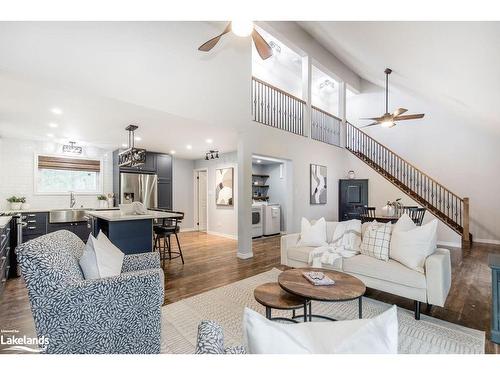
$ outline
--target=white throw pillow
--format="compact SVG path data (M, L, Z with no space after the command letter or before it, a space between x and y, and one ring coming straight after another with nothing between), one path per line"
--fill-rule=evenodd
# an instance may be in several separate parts
M399 231L407 231L413 229L415 229L417 226L408 214L404 213L393 226L393 233Z
M322 246L327 245L326 222L324 218L322 217L313 224L312 224L305 218L301 218L301 231L300 238L296 246L303 246L318 247Z
M124 253L120 250L100 231L97 239L90 235L79 262L81 268L84 275L85 279L94 279L106 277L120 276L123 263Z
M389 253L391 238L392 227L391 223L380 223L373 221L365 230L360 248L360 252L365 255L370 256L385 261L389 261Z
M437 245L437 219L435 219L425 225L406 231L399 230L393 233L391 241L391 250L390 257L406 266L419 272L424 273L424 267L426 258L430 255L435 252Z
M97 241L91 234L88 239L82 255L79 260L79 264L82 270L85 279L96 279L100 278L99 269L98 269L96 256L94 243Z
M96 256L100 277L111 277L120 275L123 263L124 257L124 253L119 249L109 240L107 236L100 231L97 237L97 241L94 243Z
M365 319L331 322L309 322L297 324L284 324L271 321L255 311L245 308L243 320L244 339L247 350L251 354L389 354L397 354L398 342L398 323L396 306L392 306L389 310L372 319Z

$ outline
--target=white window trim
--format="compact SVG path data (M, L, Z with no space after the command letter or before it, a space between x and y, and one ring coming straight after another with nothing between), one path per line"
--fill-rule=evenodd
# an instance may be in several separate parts
M38 157L41 156L53 157L72 158L76 158L86 160L99 160L100 166L100 171L98 177L98 192L81 192L75 191L74 194L82 196L97 196L103 194L104 188L103 157L93 157L73 155L51 154L38 153L34 153L34 182L33 180L34 188L34 196L69 196L71 192L38 192Z

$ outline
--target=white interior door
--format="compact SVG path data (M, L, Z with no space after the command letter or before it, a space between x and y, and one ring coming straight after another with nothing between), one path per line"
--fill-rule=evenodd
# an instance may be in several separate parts
M207 171L198 171L197 181L198 183L197 193L198 193L197 199L198 203L198 209L197 207L198 215L197 222L199 231L207 231Z

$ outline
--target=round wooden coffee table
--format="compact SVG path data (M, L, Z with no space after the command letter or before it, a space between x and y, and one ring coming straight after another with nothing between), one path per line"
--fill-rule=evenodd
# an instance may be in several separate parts
M308 301L341 302L358 299L358 315L361 320L362 316L362 297L366 290L364 283L355 277L342 272L312 268L299 268L287 270L281 273L278 278L278 282L281 288L295 296L304 298ZM322 272L331 279L335 281L335 285L325 286L316 286L310 283L303 275L304 272L309 272L311 271ZM308 320L311 321L313 316L329 320L336 320L329 317L312 314L312 304L309 304Z
M298 322L294 318L296 317L295 312L296 309L303 309L304 313L304 321L307 321L305 317L307 316L307 307L308 301L304 298L291 294L282 289L276 281L258 286L254 291L254 297L256 301L263 305L266 309L266 318L270 320L284 320L296 323ZM293 314L292 318L278 317L272 318L271 313L272 309L283 310L293 310Z

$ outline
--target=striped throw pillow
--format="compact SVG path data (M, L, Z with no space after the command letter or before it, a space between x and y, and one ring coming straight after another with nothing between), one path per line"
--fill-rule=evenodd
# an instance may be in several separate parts
M389 261L389 252L392 228L391 223L378 223L375 221L369 225L364 234L360 250L362 254L386 261Z

